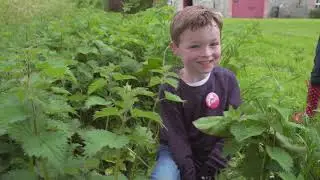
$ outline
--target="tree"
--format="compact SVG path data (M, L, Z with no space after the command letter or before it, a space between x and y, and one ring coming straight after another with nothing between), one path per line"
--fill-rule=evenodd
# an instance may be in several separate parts
M104 10L116 11L118 12L121 11L122 11L123 4L123 0L105 0L108 2L106 2L108 5L107 9Z

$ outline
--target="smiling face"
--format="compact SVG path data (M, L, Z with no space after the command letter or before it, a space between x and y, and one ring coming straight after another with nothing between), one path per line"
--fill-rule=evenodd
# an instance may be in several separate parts
M190 79L195 79L200 80L204 78L207 74L211 72L213 68L219 64L221 55L221 47L220 32L219 28L213 20L212 23L206 26L199 28L195 30L187 29L181 34L179 39L179 43L177 46L174 42L172 45L172 49L175 54L181 58L184 65L184 70L188 75Z

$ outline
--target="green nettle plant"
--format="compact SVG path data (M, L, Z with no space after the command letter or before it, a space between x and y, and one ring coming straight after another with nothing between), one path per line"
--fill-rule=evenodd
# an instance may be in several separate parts
M211 117L201 118L194 122L194 125L202 131L209 134L224 137L226 138L226 145L224 148L224 154L234 157L230 162L230 166L222 173L218 179L278 179L280 178L285 180L294 179L318 179L320 167L318 162L320 157L319 148L319 137L320 129L318 121L306 119L306 126L296 124L290 121L292 110L282 107L280 102L274 102L269 99L275 94L255 91L256 87L249 88L242 91L249 94L242 105L236 110L231 108L223 117Z
M125 179L136 180L147 179L154 165L158 142L159 129L163 126L157 106L161 100L158 96L159 85L165 83L178 87L177 75L172 70L180 61L168 50L169 38L168 26L175 9L168 7L150 9L131 15L124 15L120 13L108 13L95 9L76 9L68 16L51 17L47 21L44 16L33 19L31 23L22 25L6 24L0 30L0 179L42 179L46 180L59 179ZM263 89L249 86L253 89L244 89L245 102L239 109L226 112L225 117L206 117L195 122L196 127L207 133L227 137L225 154L233 155L229 168L224 171L219 178L230 179L240 178L255 179L314 179L319 176L319 125L314 121L307 122L306 126L293 124L288 120L290 112L281 102L273 101L275 95L266 93ZM239 55L241 45L254 41L260 34L259 24L251 24L240 27L238 31L223 31L223 56L222 65L236 72L244 69L244 63ZM166 92L165 98L172 101L184 103L179 97Z

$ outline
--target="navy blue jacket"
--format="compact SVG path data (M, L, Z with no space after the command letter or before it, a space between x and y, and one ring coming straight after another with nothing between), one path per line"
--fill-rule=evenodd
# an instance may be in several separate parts
M160 98L163 99L165 90L166 91L170 92L187 101L184 103L178 103L166 100L160 101L160 114L163 122L167 129L162 128L160 132L160 143L169 146L169 150L172 154L174 160L178 166L181 176L183 180L196 180L200 170L207 173L206 175L213 175L217 171L225 167L227 163L226 159L222 156L223 138L207 135L198 130L192 123L194 121L202 117L209 116L223 116L224 111L231 105L235 108L241 104L240 91L235 75L230 71L220 67L216 67L212 71L208 80L205 84L198 86L190 86L180 79L178 89L176 89L168 85L162 85L160 89ZM208 93L215 92L220 97L220 103L218 107L214 109L207 107L205 99Z

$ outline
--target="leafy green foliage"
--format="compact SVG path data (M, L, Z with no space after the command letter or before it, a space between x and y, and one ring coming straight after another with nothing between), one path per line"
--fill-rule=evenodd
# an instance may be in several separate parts
M287 171L290 171L293 166L293 161L291 157L287 152L280 148L275 147L271 147L267 146L266 149L267 152L270 157L278 162L283 169Z
M170 72L169 66L163 66L161 59L169 41L168 30L160 27L168 26L173 10L172 8L150 9L135 15L126 15L114 13L106 13L97 9L83 8L85 6L95 6L96 1L74 1L72 15L40 19L35 18L27 24L14 26L8 25L1 28L0 33L1 44L0 71L0 105L1 109L0 134L0 144L1 148L0 159L1 164L0 169L5 178L19 178L23 176L32 178L53 179L115 179L116 175L120 179L134 179L145 176L153 167L148 164L154 161L156 142L157 129L161 124L161 119L157 112L158 92L157 86L165 82L177 87L177 81L170 79L176 75ZM149 87L151 79L156 77L160 80ZM107 158L107 154L113 154L112 158ZM77 9L75 5L82 9Z
M0 14L7 9L6 16L0 18L3 25L0 30L0 164L1 179L110 179L147 179L155 159L158 132L161 125L161 119L157 112L157 103L162 100L157 97L159 84L165 84L178 88L177 74L171 71L181 62L167 49L170 41L168 28L174 9L170 7L152 8L132 15L116 13L107 13L90 7L102 5L96 0L74 0L75 3L52 1L41 2L31 1L21 1L22 5L3 3L0 7ZM279 178L292 178L299 174L298 178L310 179L320 176L319 156L319 123L307 122L306 127L289 122L290 109L284 108L289 100L279 96L282 89L275 76L269 77L277 83L275 92L258 84L264 80L246 84L246 79L240 82L245 103L238 109L225 112L225 117L207 117L194 122L195 126L206 133L228 137L223 154L233 155L228 175L229 179L266 179L272 176ZM247 58L240 55L244 44L253 44L255 39L261 40L259 23L249 24L223 32L223 58L221 64L237 73L246 72ZM165 92L165 99L175 102L184 103L183 99L169 92ZM42 6L32 6L38 3L50 3L49 9ZM132 4L129 14L135 11L136 4ZM23 14L13 21L14 14ZM68 9L68 12L60 13L61 9ZM18 12L20 6L24 12Z
M103 147L108 146L111 148L115 148L117 149L122 148L129 143L129 139L125 136L117 135L111 132L103 130L92 130L90 131L86 131L82 133L81 134L86 143L85 150L89 157L94 155L103 148Z

